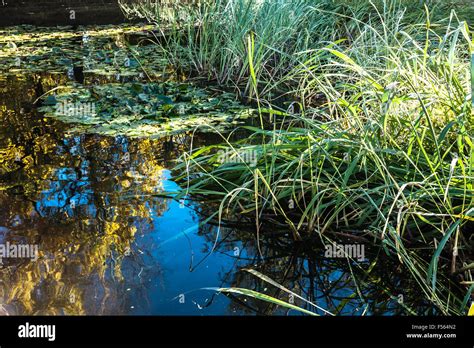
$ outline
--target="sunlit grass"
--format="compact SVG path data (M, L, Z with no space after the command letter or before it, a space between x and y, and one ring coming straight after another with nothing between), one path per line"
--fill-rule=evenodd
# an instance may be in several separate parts
M462 268L472 261L470 230L474 222L474 146L471 77L472 34L468 23L458 18L455 12L442 12L435 6L433 12L426 6L407 5L405 1L342 3L335 1L256 1L235 0L213 2L196 10L193 20L176 30L160 48L166 53L170 61L200 76L237 89L259 105L262 127L246 127L252 135L238 143L230 143L226 138L223 144L199 149L183 156L183 163L176 168L187 188L183 193L203 196L218 203L220 218L227 212L253 218L259 239L264 231L264 223L291 231L294 240L305 240L339 231L368 236L398 261L417 282L424 297L443 314L465 314L472 289L461 285L472 280L472 270ZM256 163L223 163L217 150L238 154L243 150L258 154ZM294 102L289 110L278 108L274 102L281 97ZM449 274L457 274L456 282L446 281Z

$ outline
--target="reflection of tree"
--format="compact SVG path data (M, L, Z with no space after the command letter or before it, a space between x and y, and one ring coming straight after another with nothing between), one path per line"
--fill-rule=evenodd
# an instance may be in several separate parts
M135 233L146 233L153 228L153 214L160 216L167 208L167 201L149 195L160 192L163 172L159 155L172 140L131 140L124 138L108 138L91 135L67 136L60 131L62 126L28 111L21 115L13 110L19 110L22 102L32 102L38 95L30 90L31 84L9 82L7 103L0 114L1 122L6 126L0 130L0 148L2 167L0 174L0 224L4 233L0 240L20 243L39 244L40 257L37 262L26 260L5 260L5 267L1 268L0 298L14 313L31 314L62 314L121 313L125 308L122 278L138 274L143 262L142 255L133 248ZM48 90L56 81L42 77L43 90ZM128 266L124 269L124 259Z

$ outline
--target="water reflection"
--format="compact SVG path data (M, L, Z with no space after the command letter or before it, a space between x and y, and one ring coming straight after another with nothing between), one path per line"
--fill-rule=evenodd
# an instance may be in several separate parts
M157 230L156 224L166 211L173 211L168 200L158 196L169 174L162 167L178 153L189 135L161 140L132 140L122 137L109 138L90 135L67 135L61 129L61 125L42 118L34 110L22 111L20 105L31 103L38 95L34 92L35 80L18 80L10 78L3 87L5 97L2 101L2 122L1 141L2 163L0 201L0 222L3 242L33 244L39 245L40 257L37 262L17 262L13 259L6 259L2 272L0 293L5 310L11 313L40 314L126 313L135 308L128 305L126 293L135 290L143 291L145 277L156 279L160 273L160 265L153 255L155 246L144 237ZM195 222L190 208L179 209L176 220ZM58 82L52 77L51 84Z
M262 256L258 251L252 226L223 227L218 234L216 226L202 223L206 212L215 208L191 201L178 202L162 196L162 192L178 189L169 172L174 159L190 145L191 135L187 133L163 139L131 139L124 137L107 137L90 134L68 134L64 125L37 113L33 103L39 95L63 82L64 76L43 74L26 77L10 76L0 81L0 121L0 243L38 244L40 258L36 261L20 259L5 259L0 271L0 314L143 314L196 315L297 314L251 298L224 296L203 288L233 286L262 292L321 314L322 312L247 272L245 268L252 268L273 279L298 295L317 304L332 313L349 315L406 313L391 289L403 289L404 299L420 312L425 311L425 304L416 302L418 297L408 289L414 289L397 271L388 273L383 264L364 264L362 268L345 261L323 258L321 248L308 249L280 238L267 238L261 241ZM194 137L194 147L220 140L216 135L208 134Z

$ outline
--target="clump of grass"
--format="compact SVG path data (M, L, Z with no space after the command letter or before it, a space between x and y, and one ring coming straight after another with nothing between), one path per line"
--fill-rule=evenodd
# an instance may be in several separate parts
M254 168L244 165L221 165L216 154L202 155L209 149L200 149L198 161L193 154L189 159L199 172L209 168L210 173L193 182L192 190L212 186L220 187L223 196L240 187L254 190L253 182L258 182L259 193L264 199L256 203L253 192L243 190L232 198L236 206L280 209L279 216L289 209L281 202L293 198L302 216L295 227L313 232L315 226L330 226L331 222L321 225L321 217L328 208L327 203L314 210L317 200L308 201L302 198L318 193L343 212L340 203L351 204L347 199L347 193L362 186L365 192L377 183L383 183L390 191L376 190L373 194L386 196L391 190L391 196L407 201L399 192L403 183L413 186L434 182L444 206L468 209L470 200L464 196L472 191L472 139L468 57L469 42L463 44L460 39L469 37L467 26L461 25L456 28L449 27L442 38L429 29L425 33L426 41L420 42L400 28L396 33L389 28L382 34L370 26L371 35L364 31L349 49L334 46L313 51L313 59L295 68L292 77L300 80L302 94L324 102L315 109L308 109L304 115L291 115L275 110L263 110L273 122L285 117L289 121L283 128L263 129L249 128L254 134L242 145L260 155L259 161ZM359 227L367 220L377 224L379 219L373 220L369 212L364 218L356 220ZM462 206L448 203L451 194L464 200ZM357 201L367 195L356 194ZM264 142L251 139L264 137ZM233 175L232 180L226 180L226 175ZM238 144L228 151L237 151ZM356 181L356 186L351 186L351 179ZM458 185L464 189L460 191L454 189ZM422 197L434 197L430 193ZM328 185L335 189L328 190Z
M247 127L253 134L242 143L226 145L223 150L237 154L250 151L258 155L255 163L222 163L212 145L187 155L183 164L177 168L185 173L183 179L188 180L188 192L219 201L221 215L226 211L253 216L259 232L262 220L290 229L296 241L329 233L334 230L369 235L403 263L417 280L426 296L444 313L462 313L466 302L459 298L446 302L448 289L437 278L439 273L452 273L473 261L470 249L473 237L468 234L474 223L474 137L469 69L471 44L469 27L452 15L443 27L428 20L423 24L403 25L403 11L380 12L378 18L367 22L358 21L359 34L351 38L350 46L339 41L309 52L311 57L293 68L285 79L298 82L298 92L304 105L305 114L293 115L272 109L261 111L272 126L266 129ZM413 261L417 258L415 250L420 247L431 252L429 264ZM470 270L462 273L458 280L469 283L473 279ZM199 177L191 177L189 173L199 173Z
M163 51L171 62L196 75L236 89L257 102L261 118L261 127L246 127L251 134L244 142L232 143L226 138L223 144L199 149L183 156L183 164L175 168L188 188L182 194L202 195L218 203L220 218L227 212L255 220L258 237L264 232L265 223L291 231L294 240L304 240L338 231L369 236L403 264L420 286L426 298L444 314L465 314L473 288L464 287L464 296L459 296L459 289L472 282L472 237L469 233L474 223L474 144L470 64L473 46L469 24L448 10L452 4L436 1L425 3L410 1L361 1L217 0L203 3L191 9L189 20L182 24L170 19L170 35L156 48ZM277 108L274 102L281 97L296 101L297 113ZM242 153L254 153L255 160L248 164L242 158ZM469 3L454 1L456 6L463 6L463 13L469 13ZM222 161L222 152L230 154L239 161ZM452 275L457 285L441 280L441 275Z
M253 64L261 94L270 99L277 97L292 87L278 83L300 62L309 58L309 50L317 48L324 42L334 41L338 31L350 30L352 26L346 18L338 17L336 13L364 12L360 8L367 8L369 4L346 6L343 1L323 0L319 1L305 0L218 0L194 2L192 6L176 1L167 6L160 5L160 1L151 1L133 1L122 6L127 13L154 21L161 28L166 28L166 37L158 46L173 65L179 67L190 74L212 80L219 84L234 87L246 96L252 96L251 79L249 68ZM249 62L247 39L250 33L254 38L254 53Z
M313 51L338 42L341 38L349 44L360 35L361 30L367 30L365 23L375 23L381 14L390 13L384 19L385 28L392 27L392 23L399 23L401 17L407 23L419 23L424 14L423 3L430 7L436 18L449 12L451 8L468 8L464 0L453 0L449 4L440 0L420 1L404 0L389 1L381 0L366 1L328 0L190 0L186 1L138 0L120 0L122 7L127 16L143 18L155 23L166 34L157 44L157 49L166 56L170 63L191 75L210 80L221 85L234 87L244 96L254 97L249 66L253 64L261 98L271 101L290 94L299 98L298 87L298 79L287 78L291 71L297 66L314 58ZM248 37L251 33L254 39L254 52L250 63L248 52ZM394 12L403 16L393 16Z
M130 18L134 18L145 19L150 22L156 23L161 25L165 23L168 24L182 22L191 20L190 14L190 10L201 2L197 0L156 0L117 0L124 14Z

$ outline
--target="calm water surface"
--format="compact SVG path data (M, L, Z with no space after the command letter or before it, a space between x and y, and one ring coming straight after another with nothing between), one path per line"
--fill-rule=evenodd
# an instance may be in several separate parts
M202 208L209 208L205 202L181 201L162 197L162 192L179 190L170 171L176 158L189 147L191 135L187 133L161 139L131 139L123 136L109 137L91 134L67 134L68 126L43 116L33 103L42 93L67 81L65 74L37 74L0 78L0 243L38 245L39 259L4 259L0 269L0 313L5 314L120 314L191 315L298 314L252 298L219 294L211 288L232 286L260 291L318 313L322 312L245 271L246 267L255 269L332 313L349 315L402 313L396 300L382 290L389 286L396 287L404 281L394 272L387 272L387 268L377 266L373 278L361 278L355 283L351 275L358 272L345 260L323 258L324 249L308 250L306 245L296 245L285 239L266 238L261 241L262 256L258 251L252 226L222 227L218 236L215 225L202 224ZM216 135L201 134L194 137L194 147L220 141ZM404 294L406 299L418 297L407 289Z

